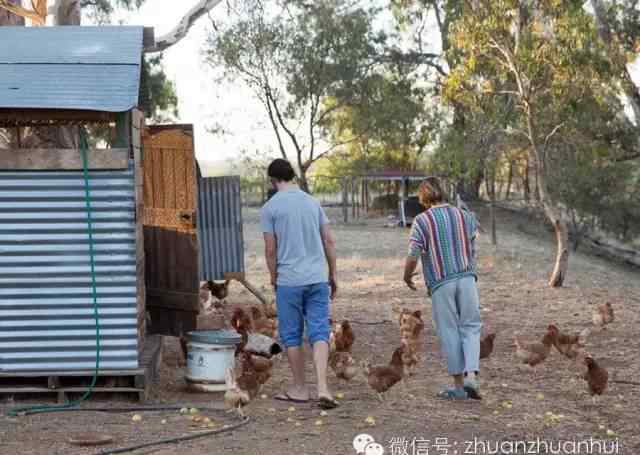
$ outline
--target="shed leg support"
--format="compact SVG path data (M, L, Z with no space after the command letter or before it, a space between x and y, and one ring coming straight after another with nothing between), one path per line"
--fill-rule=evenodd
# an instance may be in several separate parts
M263 304L268 304L267 298L256 288L248 282L244 274L240 273L240 274L231 273L225 275L225 279L234 280L238 281L240 283L251 293Z

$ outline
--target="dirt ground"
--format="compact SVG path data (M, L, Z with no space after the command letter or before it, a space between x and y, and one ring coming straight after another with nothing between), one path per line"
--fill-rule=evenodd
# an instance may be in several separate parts
M379 403L361 376L348 384L331 377L333 390L344 395L339 408L322 417L314 405L298 405L293 409L270 398L285 387L290 377L285 359L277 360L273 378L261 392L267 397L256 400L246 410L252 421L239 430L185 443L141 450L134 453L175 454L323 454L354 455L352 441L357 434L368 433L385 448L385 454L430 455L497 453L601 453L640 454L639 386L612 383L598 404L593 404L575 367L554 351L541 369L537 378L514 361L513 335L517 333L526 338L538 339L551 321L562 329L577 332L591 324L592 304L612 301L617 320L604 331L593 331L588 348L616 381L640 379L640 343L639 336L640 273L582 253L571 257L570 273L565 288L551 289L545 284L553 257L551 234L537 229L534 236L528 221L506 212L498 214L498 249L491 246L486 235L480 237L479 281L484 330L498 332L493 356L482 363L482 401L442 402L434 397L448 379L434 332L427 323L425 352L417 375L391 391L385 403ZM418 292L409 291L401 280L408 230L383 227L385 219L372 219L363 224L335 225L339 256L340 290L332 311L334 319L352 319L356 336L354 355L357 361L369 359L375 364L386 363L400 340L395 311L399 308L422 309L430 321L431 307L422 284ZM97 431L113 435L118 446L190 433L188 419L175 412L142 413L142 422L133 423L130 414L72 413L0 419L0 454L88 454L96 451L76 448L65 443L72 432ZM153 403L188 403L221 409L221 395L186 393L182 370L177 367L177 340L167 338L159 387L154 392ZM251 281L266 291L267 277L256 210L245 211L246 268ZM608 439L607 451L598 451L597 443L592 452L546 451L543 444L523 451L523 442L590 441ZM234 283L228 305L254 304L253 297ZM219 428L233 418L221 411L208 413ZM481 221L488 224L486 213L480 212ZM2 403L3 411L14 403ZM333 218L339 218L338 212L329 211ZM131 404L108 402L109 406ZM311 364L307 376L312 379Z

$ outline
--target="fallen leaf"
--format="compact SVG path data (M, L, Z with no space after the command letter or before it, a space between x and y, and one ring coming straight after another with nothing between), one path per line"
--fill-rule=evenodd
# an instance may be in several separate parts
M344 394L342 393L337 393L336 396L336 398L340 400L344 399Z
M544 400L545 397L543 393L538 393L536 397L537 399L537 400L541 401Z
M373 416L369 416L365 419L365 423L366 423L371 426L375 426L376 425L376 421L374 417Z

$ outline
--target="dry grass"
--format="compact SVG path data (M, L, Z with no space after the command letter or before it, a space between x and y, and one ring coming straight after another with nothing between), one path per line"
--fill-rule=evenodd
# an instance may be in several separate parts
M640 377L640 342L638 338L640 294L640 272L626 269L593 257L574 255L566 287L552 290L545 285L554 250L549 235L543 232L536 236L522 234L517 217L502 212L499 217L499 248L495 251L484 237L480 239L480 292L485 329L498 333L493 356L482 364L483 402L441 402L433 397L448 379L433 331L427 323L426 351L416 377L409 380L407 387L397 386L383 404L378 403L362 377L348 384L331 379L334 391L344 393L341 407L323 418L313 405L301 405L289 413L287 404L261 398L252 404L247 411L252 418L250 426L235 433L144 453L169 454L233 453L246 454L354 454L350 444L356 433L367 432L386 445L391 438L447 438L450 444L476 438L493 441L554 440L562 439L577 440L607 437L601 428L613 430L620 437L620 454L640 454L640 425L637 419L640 387L612 383L598 405L593 405L575 368L554 351L543 366L537 379L514 362L512 342L514 334L538 339L551 321L566 330L576 332L590 324L592 305L609 300L615 305L616 322L605 331L593 333L588 348L617 379L632 379ZM374 363L386 362L400 339L394 308L422 309L429 319L430 305L423 289L416 293L407 289L401 280L407 230L383 228L384 220L370 220L362 226L335 225L339 251L340 291L333 309L334 317L379 325L355 324L356 342L353 353L357 360L369 359ZM25 421L0 421L0 453L13 453L19 446L22 453L76 453L63 443L63 434L70 429L102 428L126 440L133 431L143 438L152 438L168 430L153 418L135 427L116 416L71 416L30 417ZM220 396L185 393L182 373L175 368L177 342L168 339L162 377L156 400L165 402L188 401L208 406L219 403ZM267 291L267 277L255 210L245 214L246 263L250 280ZM270 397L285 387L290 375L285 360L277 361L274 377L262 392ZM229 300L231 304L252 303L252 297L234 283ZM375 427L365 422L367 416L375 418Z

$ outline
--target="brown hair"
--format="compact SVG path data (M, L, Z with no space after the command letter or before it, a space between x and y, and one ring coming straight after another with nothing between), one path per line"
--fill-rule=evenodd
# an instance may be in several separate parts
M421 204L427 209L444 201L444 193L440 181L435 177L430 177L421 182L418 192L418 197Z

